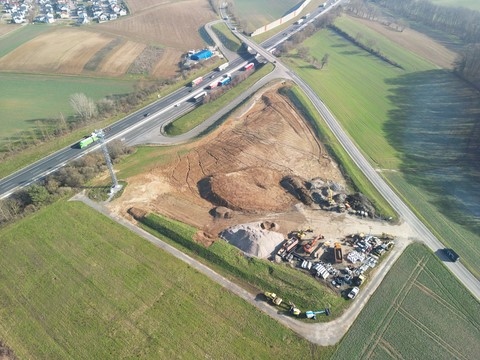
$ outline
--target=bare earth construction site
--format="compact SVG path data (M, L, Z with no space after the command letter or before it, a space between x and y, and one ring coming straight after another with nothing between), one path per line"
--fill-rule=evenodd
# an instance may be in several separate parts
M315 231L324 234L327 240L340 239L351 233L372 231L376 233L388 232L403 237L409 236L404 226L396 226L343 213L321 211L318 206L309 207L304 205L281 185L282 180L289 177L330 182L346 187L345 181L338 167L293 105L278 92L280 86L274 86L257 96L248 108L231 116L224 124L204 138L186 146L186 150L179 152L174 161L165 166L152 169L147 173L127 179L129 184L121 198L110 204L112 210L124 216L131 207L148 212L160 213L192 225L200 230L197 240L207 245L224 229L233 225L267 220L279 224L279 230L285 237L290 231L304 227L312 227Z

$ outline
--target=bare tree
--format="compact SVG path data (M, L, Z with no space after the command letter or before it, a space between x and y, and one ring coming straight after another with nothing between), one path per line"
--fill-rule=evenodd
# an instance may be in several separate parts
M93 100L88 98L85 94L81 93L76 93L70 96L70 103L76 115L83 121L89 120L94 117L97 113L97 109L95 104Z
M329 54L327 53L322 57L321 62L321 67L322 69L328 64L329 60Z

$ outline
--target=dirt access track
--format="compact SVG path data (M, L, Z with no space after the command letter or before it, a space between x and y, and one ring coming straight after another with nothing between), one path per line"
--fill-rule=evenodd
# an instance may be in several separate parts
M279 231L284 234L304 226L311 226L332 240L341 238L353 232L368 232L371 227L381 232L404 233L397 228L377 222L363 220L346 214L336 214L307 208L281 186L280 181L284 176L295 175L306 179L319 178L345 185L345 181L336 163L332 160L305 121L288 99L278 92L282 85L277 84L262 92L208 136L187 145L183 149L173 148L174 160L163 166L157 166L142 174L126 179L129 185L121 197L109 204L110 210L128 218L127 210L132 207L165 215L189 224L214 237L222 230L231 225L262 220L274 221L281 226ZM215 218L211 213L218 204L233 210L233 218ZM209 238L203 238L206 245ZM198 240L202 240L201 233Z

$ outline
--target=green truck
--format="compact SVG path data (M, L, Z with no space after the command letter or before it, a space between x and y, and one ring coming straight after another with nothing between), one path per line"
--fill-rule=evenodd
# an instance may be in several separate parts
M87 137L86 137L79 142L79 146L81 149L86 147L99 139L98 138L95 134L92 133L92 135Z

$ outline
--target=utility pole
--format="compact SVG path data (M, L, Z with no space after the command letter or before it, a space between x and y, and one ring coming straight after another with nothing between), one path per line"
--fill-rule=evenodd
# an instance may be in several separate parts
M115 193L122 188L121 187L118 183L117 177L116 176L114 172L113 165L108 150L105 140L105 136L104 132L101 128L100 130L95 130L95 132L94 132L99 139L100 140L101 148L104 154L105 160L112 180L112 184L110 192L113 194L114 193Z

